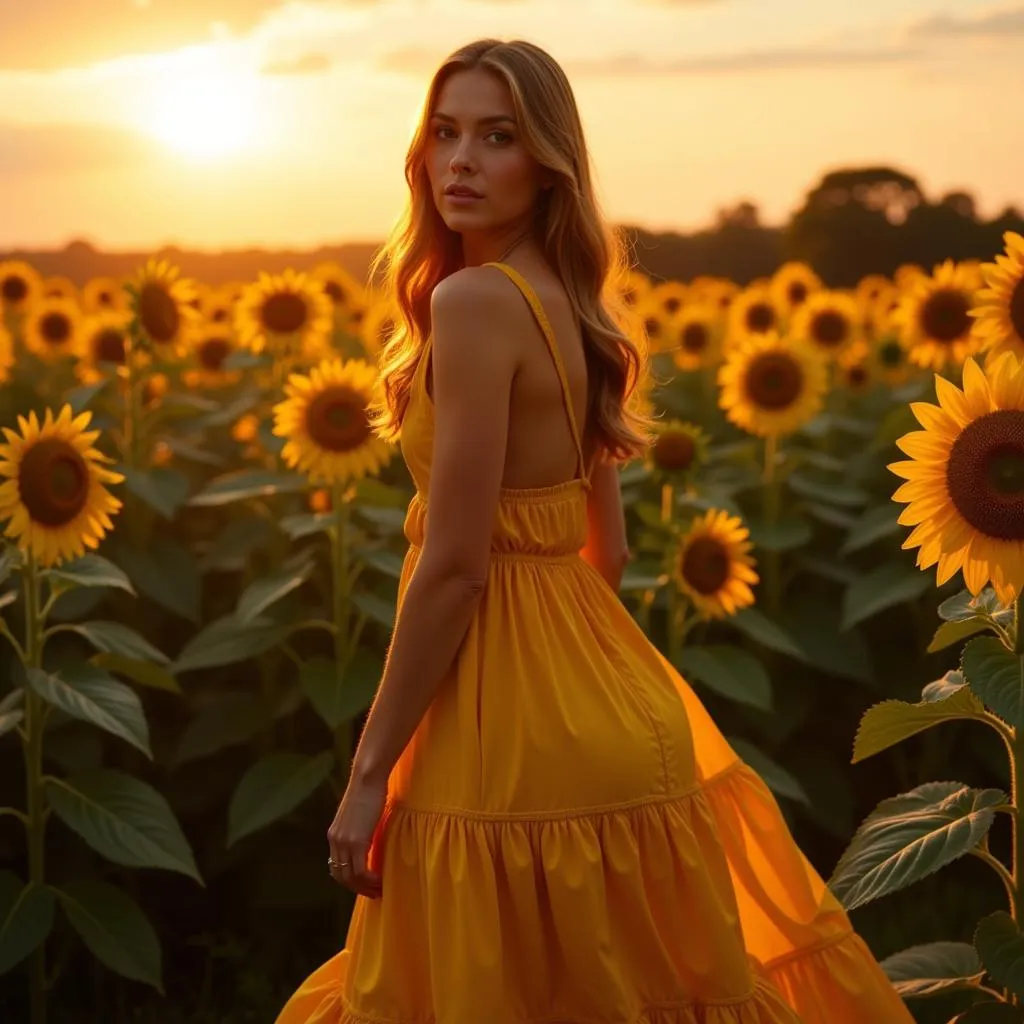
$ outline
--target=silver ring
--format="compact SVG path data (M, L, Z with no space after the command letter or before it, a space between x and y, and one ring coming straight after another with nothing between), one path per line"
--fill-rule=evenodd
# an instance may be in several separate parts
M338 867L349 866L351 862L338 862L333 859L333 857L329 857L327 861L329 868L334 867Z

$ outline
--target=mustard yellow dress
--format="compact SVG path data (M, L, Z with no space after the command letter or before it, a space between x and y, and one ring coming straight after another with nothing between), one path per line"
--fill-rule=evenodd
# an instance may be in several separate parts
M532 287L510 266L496 263L529 302L550 348L580 460L576 478L553 486L501 491L487 584L458 656L390 778L387 804L373 857L383 874L382 898L356 897L345 948L306 979L279 1013L277 1024L908 1024L913 1020L837 901L795 844L770 790L729 746L689 686L648 639L604 579L579 556L586 539L587 477L563 364L547 317ZM402 432L401 449L416 486L403 527L409 544L399 585L399 609L422 549L429 499L433 414L422 358Z

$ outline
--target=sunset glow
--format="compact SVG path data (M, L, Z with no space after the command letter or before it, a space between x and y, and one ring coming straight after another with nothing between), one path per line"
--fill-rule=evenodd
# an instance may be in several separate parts
M209 161L244 151L254 140L257 124L257 89L254 81L226 73L208 72L203 74L170 82L154 104L146 130L159 141L190 160Z

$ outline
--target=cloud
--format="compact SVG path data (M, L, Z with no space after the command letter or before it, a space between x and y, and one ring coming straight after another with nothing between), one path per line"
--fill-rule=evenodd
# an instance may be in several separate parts
M47 70L86 65L131 54L161 52L210 39L215 32L245 33L257 25L267 13L282 6L283 0L150 0L145 4L123 0L56 0L0 0L0 70Z
M322 52L308 53L293 59L283 59L269 62L261 68L261 73L271 75L305 75L319 73L330 69L335 63L334 58Z
M948 15L936 15L918 23L911 28L909 34L913 38L990 37L999 38L1009 35L1024 35L1024 5L1013 8L992 12L973 18L955 18Z
M893 47L878 49L852 49L809 47L750 51L660 60L646 54L622 53L606 57L565 59L562 63L568 73L589 76L636 76L732 73L759 71L810 69L834 69L840 67L861 67L909 62L921 56L924 51L910 47ZM431 72L439 65L445 54L419 47L407 47L388 52L379 59L377 66L383 70L420 76Z
M72 166L76 172L110 171L149 165L158 157L148 140L134 131L104 126L67 123L31 126L0 123L0 152L4 153L0 165L0 177L20 178L25 181L52 173L62 173Z

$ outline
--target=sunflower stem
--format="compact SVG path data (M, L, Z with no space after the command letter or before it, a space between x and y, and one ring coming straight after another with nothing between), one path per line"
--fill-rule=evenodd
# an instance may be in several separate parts
M349 498L343 482L335 480L332 484L331 494L334 517L334 526L331 532L333 614L336 675L335 685L340 688L343 684L348 662L351 656L350 614L351 610L351 578L348 542ZM335 734L336 757L342 772L342 790L347 783L351 767L352 743L352 721L341 722Z
M29 883L40 887L45 884L44 871L45 812L42 767L43 732L45 708L41 697L29 684L25 689L25 722L27 739L23 747L26 775L26 800L27 804ZM43 633L44 621L40 613L39 578L34 554L29 551L23 578L26 622L25 668L42 669ZM46 1024L46 978L45 943L41 943L32 954L30 977L30 1017L32 1024Z
M778 481L776 475L776 465L778 450L778 436L770 433L765 439L764 466L762 481L764 531L770 535L778 519L780 507L780 498ZM779 613L781 600L780 587L780 570L779 551L773 546L764 552L764 575L766 602L769 613L773 615Z

